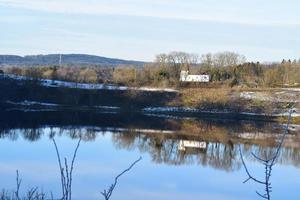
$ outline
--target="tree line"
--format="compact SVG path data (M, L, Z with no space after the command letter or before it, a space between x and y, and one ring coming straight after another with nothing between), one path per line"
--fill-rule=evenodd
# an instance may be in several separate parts
M97 67L93 66L89 67L83 66L51 66L29 67L20 67L8 66L2 67L1 72L25 76L38 79L43 78L47 79L71 81L82 83L109 83L132 86L149 86L164 87L197 86L200 84L182 84L179 80L181 70L187 70L192 74L210 74L210 84L222 85L226 85L230 87L238 86L247 87L275 87L300 86L300 60L284 60L280 63L269 63L247 62L246 57L237 53L231 52L209 53L201 55L183 52L171 52L156 55L154 62L145 63L142 67L129 65L125 65L113 67Z

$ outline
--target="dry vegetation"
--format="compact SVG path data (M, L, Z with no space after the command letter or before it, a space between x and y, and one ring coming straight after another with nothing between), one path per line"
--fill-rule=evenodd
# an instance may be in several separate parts
M265 64L257 63L247 63L245 57L235 53L227 52L212 54L205 54L200 58L195 54L190 54L182 52L172 52L168 54L159 54L153 63L147 63L142 67L128 66L106 67L84 67L80 66L76 67L52 66L30 67L16 67L10 66L2 67L1 72L9 73L36 78L41 78L65 80L70 81L90 83L113 83L122 85L135 86L175 87L177 88L182 87L201 87L204 85L198 84L183 84L179 82L180 70L188 70L193 74L201 74L203 73L210 74L211 80L209 84L204 86L214 87L219 86L246 88L295 87L300 86L300 61L283 60L282 63Z
M207 104L215 105L219 105L221 107L226 107L229 101L232 100L232 96L233 90L228 88L213 88L209 89L201 88L187 88L189 89L185 89L181 90L180 95L180 101L183 105L191 107L203 108L207 108Z
M244 111L252 111L270 113L276 108L283 109L284 105L260 99L251 99L246 100L239 97L240 91L261 91L272 94L275 88L288 87L298 87L300 83L300 61L283 60L282 63L265 64L257 63L247 63L245 57L235 53L227 52L202 55L201 60L197 55L180 52L172 52L168 54L159 54L153 63L147 63L142 67L129 66L107 67L73 67L55 66L33 67L3 67L1 71L5 73L15 74L39 79L40 78L70 81L81 83L109 83L137 87L147 86L156 87L170 87L179 89L179 93L175 99L170 102L165 103L171 106L186 106L203 109L217 110ZM193 74L210 74L210 83L181 83L179 80L180 70L188 70ZM128 96L134 99L139 95L135 92L129 92Z
M245 99L240 97L241 90L237 88L221 87L219 88L208 88L210 89L202 88L188 88L180 90L180 91L176 99L175 99L169 103L169 106L181 106L201 109L204 110L213 111L246 112L253 112L270 114L276 109L285 109L285 103L265 101L257 99Z

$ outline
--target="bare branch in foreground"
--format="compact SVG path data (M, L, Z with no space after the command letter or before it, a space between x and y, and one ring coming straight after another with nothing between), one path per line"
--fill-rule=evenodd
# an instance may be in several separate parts
M63 166L58 148L56 142L54 138L52 139L55 147L56 152L59 165L61 179L62 195L63 195L61 199L62 200L71 200L72 198L72 178L73 174L74 164L81 141L81 136L74 151L70 167L69 166L67 159L68 158L64 158L64 166Z
M100 193L104 196L105 200L109 200L118 182L118 179L127 172L131 170L138 162L142 160L142 157L141 157L135 161L126 169L118 175L115 178L114 183L110 186L108 190L104 190L104 191Z
M20 186L22 181L19 177L19 173L17 169L16 174L16 187L17 185L16 189L15 194L17 200L20 200L19 194Z
M257 195L264 199L270 200L271 198L271 194L272 190L271 183L270 179L273 167L275 165L281 149L285 138L288 133L289 126L291 122L291 116L293 112L292 108L289 112L288 121L285 128L284 133L283 133L278 146L277 147L275 153L271 158L267 158L267 155L264 159L258 156L253 153L251 153L253 157L259 161L264 165L265 175L264 180L259 180L256 178L250 173L246 164L243 157L240 145L239 144L239 149L241 160L248 177L243 183L245 183L251 180L259 184L264 185L265 189L265 193L263 194L260 193L256 191Z

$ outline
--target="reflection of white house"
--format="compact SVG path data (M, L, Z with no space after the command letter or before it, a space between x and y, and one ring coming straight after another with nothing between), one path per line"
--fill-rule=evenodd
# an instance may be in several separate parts
M181 71L180 76L180 81L185 82L209 82L210 78L210 76L205 74L199 75L189 75L189 71Z
M193 141L187 140L180 140L178 148L178 150L183 151L184 151L188 148L202 149L206 149L206 142Z

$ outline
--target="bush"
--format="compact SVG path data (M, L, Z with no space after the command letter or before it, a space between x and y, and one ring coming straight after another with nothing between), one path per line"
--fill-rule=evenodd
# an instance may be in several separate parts
M133 85L135 83L136 79L136 69L132 67L126 67L120 68L122 67L118 67L114 70L113 75L113 81L118 84L127 85Z
M97 75L95 71L95 70L88 68L85 69L81 71L80 72L79 74L80 78L80 82L95 83L98 81Z

